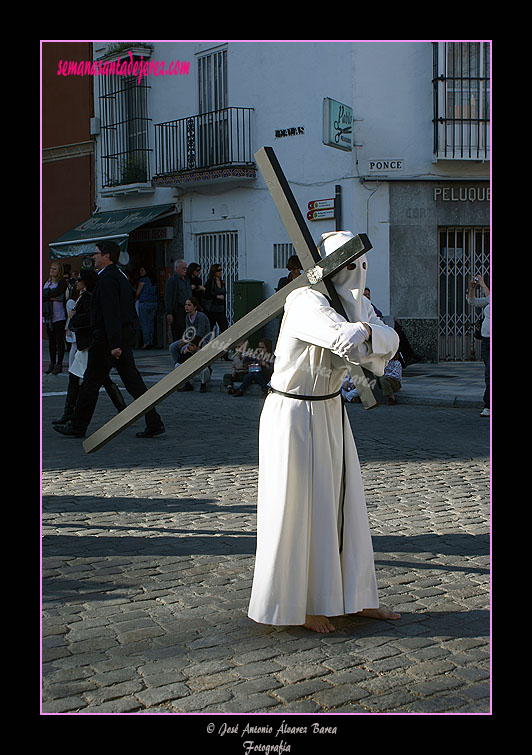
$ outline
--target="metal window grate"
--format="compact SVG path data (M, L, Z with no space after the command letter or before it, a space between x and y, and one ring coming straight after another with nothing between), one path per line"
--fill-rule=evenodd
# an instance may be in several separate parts
M218 233L207 233L195 234L195 259L202 268L201 277L204 284L207 279L212 265L219 264L222 268L222 278L226 284L227 294L226 301L227 305L226 312L229 324L233 324L234 318L234 283L238 278L238 231L227 231Z
M225 49L200 56L197 58L199 107L201 114L226 108L228 104L227 91L227 50Z
M482 310L467 303L466 298L469 288L469 283L473 275L481 275L489 288L490 240L489 228L457 228L439 229L439 359L446 361L467 361L480 359L480 342L473 337L476 322L481 318Z
M102 187L108 187L150 181L150 163L148 101L148 86L145 79L139 81L133 77L111 75L99 77L100 91L101 149Z
M434 154L437 159L462 159L487 160L490 156L490 44L486 42L434 42L433 47L434 137Z
M273 263L274 269L286 269L289 257L295 254L293 244L289 243L273 243Z

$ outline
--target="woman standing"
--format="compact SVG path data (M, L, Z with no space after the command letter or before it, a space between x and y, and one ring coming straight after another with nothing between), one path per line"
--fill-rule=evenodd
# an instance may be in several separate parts
M209 276L205 286L205 291L203 301L205 310L210 321L211 329L218 323L220 334L228 328L228 323L226 315L226 298L227 292L225 284L222 278L222 269L219 264L211 265Z
M140 277L136 292L135 301L138 302L138 311L141 328L143 336L143 349L153 349L154 343L155 318L157 313L158 302L157 289L153 275L144 266L140 266Z
M43 305L43 322L45 323L48 337L49 346L50 364L44 374L58 374L62 372L62 366L65 350L65 331L66 321L65 296L68 286L68 282L63 276L63 266L58 262L53 262L50 266L50 276L44 285L42 297Z
M468 294L466 296L467 302L471 305L478 307L483 307L483 316L481 328L481 357L485 366L485 391L483 397L484 407L480 415L490 417L490 290L483 280L482 276L474 276L470 282ZM485 296L475 297L475 285L479 285Z
M192 296L196 298L199 303L199 309L202 310L202 300L205 288L202 284L201 276L200 278L201 266L197 263L193 262L188 265L186 276L189 280L191 284Z
M276 290L278 291L297 277L301 274L302 270L302 266L297 255L292 255L287 261L287 265L288 275L279 279L277 288Z

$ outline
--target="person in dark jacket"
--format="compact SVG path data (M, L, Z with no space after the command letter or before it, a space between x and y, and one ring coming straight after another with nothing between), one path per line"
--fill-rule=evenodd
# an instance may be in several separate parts
M75 336L75 346L76 354L69 368L69 380L66 399L62 417L52 422L53 425L65 424L72 419L81 383L86 369L88 353L88 348L91 342L90 323L90 311L92 294L98 278L96 271L83 269L75 284L79 294L69 322L69 326ZM125 408L126 404L117 385L111 379L109 375L103 381L103 386L118 412Z
M192 294L192 288L190 280L187 276L187 263L183 260L177 260L174 265L175 272L167 281L165 287L165 305L167 322L170 327L172 335L172 341L178 340L181 336L185 328L185 302Z
M116 243L111 241L97 242L93 257L98 277L98 281L91 299L90 322L92 342L89 347L87 365L72 419L64 425L53 425L56 431L66 436L83 437L94 413L100 388L113 367L117 369L126 389L134 399L140 397L147 389L134 361L132 348L135 340L134 326L137 318L131 287L126 277L116 265L121 250ZM145 414L146 430L136 433L137 437L152 437L166 431L158 412L153 408Z

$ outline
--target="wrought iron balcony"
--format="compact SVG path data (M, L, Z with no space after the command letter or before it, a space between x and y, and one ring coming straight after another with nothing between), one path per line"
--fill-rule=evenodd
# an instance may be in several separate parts
M155 178L211 169L242 166L254 166L251 132L251 123L253 108L240 108L231 107L155 125L155 145L156 165Z

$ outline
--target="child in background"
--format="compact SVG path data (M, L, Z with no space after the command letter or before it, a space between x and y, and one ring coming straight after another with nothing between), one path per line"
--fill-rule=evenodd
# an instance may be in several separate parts
M248 367L249 361L246 356L247 341L243 341L236 345L232 362L232 372L224 374L223 379L223 384L227 387L227 391L229 394L233 394L235 381L242 381L246 376L248 372Z

